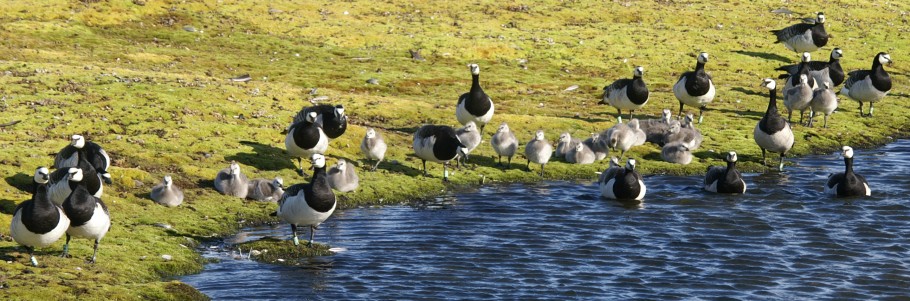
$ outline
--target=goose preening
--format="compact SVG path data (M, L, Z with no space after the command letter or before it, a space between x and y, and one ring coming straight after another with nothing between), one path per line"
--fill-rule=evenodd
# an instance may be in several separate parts
M824 123L823 127L827 129L828 117L837 109L839 101L836 94L830 87L828 82L823 82L824 87L813 91L813 97L810 103L810 114L808 126L812 128L814 118L816 114L820 113L824 114Z
M77 167L82 158L88 162L99 175L106 184L112 184L111 176L108 171L110 167L111 159L105 150L99 145L91 141L87 141L82 135L73 135L70 144L65 147L55 156L54 169L64 169L70 167Z
M678 116L681 116L685 104L686 105L699 108L699 123L703 122L703 113L707 105L712 102L715 95L715 88L711 76L704 71L704 66L708 61L708 53L703 52L698 55L695 70L684 72L674 86L673 91L680 104Z
M304 176L304 171L301 158L310 157L314 154L324 154L328 147L328 136L322 131L324 130L315 123L318 116L317 112L309 112L303 121L294 123L288 130L285 141L286 150L290 156L297 158L298 164L298 173Z
M582 141L576 138L573 138L569 132L563 132L559 137L555 151L555 155L557 158L564 159L566 158L566 154L571 150L575 148L576 145L582 142Z
M481 142L481 135L473 121L468 121L463 127L456 130L456 134L459 140L464 146L459 154L459 161L462 166L466 166L466 162L471 151L477 147Z
M40 167L36 170L33 180L34 191L31 199L21 203L15 208L10 226L10 234L15 242L25 247L29 255L30 261L33 266L38 266L38 260L33 256L34 249L46 247L55 242L65 233L71 222L61 208L53 204L49 199L47 184L50 178L49 171L46 167Z
M853 169L853 149L848 146L843 146L842 150L842 154L844 158L845 168L844 172L833 173L829 175L827 182L824 188L824 192L830 195L843 197L846 196L871 196L871 190L865 178L860 175L855 173Z
M804 112L809 106L813 96L813 89L810 87L808 82L809 78L807 74L798 74L799 83L798 84L784 91L784 100L783 102L788 111L788 116L787 121L792 123L792 111L799 111L800 115L799 123L802 124Z
M776 37L775 43L783 43L786 48L796 52L809 52L814 51L826 45L828 41L829 37L824 27L825 20L825 15L820 11L814 20L803 20L812 22L795 24L780 30L771 30Z
M153 187L150 194L151 199L157 203L169 207L175 207L181 204L184 198L184 194L181 189L174 184L171 175L165 175L161 183Z
M600 191L603 197L620 200L642 200L646 193L646 188L641 177L636 170L636 160L630 158L625 166L626 167L617 169L613 167L609 168L602 173L602 179L599 184Z
M818 86L822 85L821 83L827 82L832 89L845 81L845 74L840 64L840 59L843 55L843 51L839 48L834 48L830 54L830 58L828 62L818 61L814 61L808 62L809 71L808 73L815 81L819 82ZM780 79L786 79L799 71L800 64L793 64L779 67L775 70L785 71L786 73L779 76Z
M662 159L667 162L686 165L692 162L693 156L690 149L685 142L678 141L675 141L668 143L662 147L661 154Z
M248 199L270 202L279 200L284 192L284 182L282 177L278 176L273 179L258 179L252 180L249 184L249 190L247 196Z
M584 143L578 143L576 147L570 150L566 155L566 161L570 163L583 164L590 164L595 162L596 156L594 152Z
M616 173L623 168L620 164L619 158L612 156L609 161L608 168L601 172L595 172L599 175L598 184L604 183L608 179L614 178Z
M629 110L631 120L634 110L640 109L647 103L649 96L649 92L646 84L642 78L644 71L643 67L639 66L634 68L633 75L631 79L626 78L617 80L605 87L600 104L608 104L616 108L618 113L618 119L621 121L622 110Z
M512 158L516 153L518 146L518 141L515 135L511 132L507 123L502 122L491 140L491 144L495 152L499 158L497 165L501 166L501 160L504 155L508 158L508 164L507 168L510 167Z
M349 192L355 190L359 185L359 179L352 164L348 164L345 160L339 159L336 164L327 173L326 177L331 188L332 188L340 192Z
M766 112L755 128L753 134L753 138L762 151L763 163L767 165L766 156L766 152L769 151L780 154L780 159L779 170L783 171L784 164L783 161L786 153L794 144L794 136L789 123L779 115L776 102L776 96L777 92L775 80L766 77L761 85L769 90L770 97Z
M371 166L371 171L375 171L380 163L384 158L385 153L387 149L387 145L381 135L372 128L368 128L361 144L361 150L366 158L369 160L376 160L376 163Z
M313 170L312 182L305 184L296 184L289 187L278 202L278 208L275 214L284 221L290 224L292 232L294 245L299 247L299 241L297 235L297 227L302 226L310 226L310 236L308 246L312 246L316 228L332 215L336 207L336 197L326 178L325 157L320 154L312 154L311 158Z
M94 170L89 163L84 160L80 160L80 164L76 167L64 168L58 169L50 174L50 179L47 185L49 198L56 205L61 206L66 198L74 189L76 184L85 186L92 195L99 198L103 195L103 184L100 176ZM69 181L77 171L78 169L80 180L76 183Z
M63 257L68 256L68 246L72 236L90 239L94 241L94 249L93 254L89 262L95 263L98 251L98 247L102 238L106 235L111 226L111 219L108 209L101 199L91 194L85 186L79 184L83 177L81 169L75 168L78 170L69 179L74 188L72 192L64 201L62 207L64 213L66 214L70 221L69 227L66 231L66 242L63 249Z
M218 172L214 180L214 187L220 194L242 198L246 198L249 191L249 179L241 172L239 164L235 162L231 162L230 166Z
M801 56L801 62L797 66L797 71L791 74L790 75L785 82L784 88L782 91L785 97L788 90L800 84L801 76L799 75L807 75L807 83L811 89L819 88L819 83L811 76L810 72L811 54L805 51Z
M874 108L874 103L885 97L892 87L892 82L888 73L884 70L883 65L892 63L890 55L881 51L875 56L871 70L858 70L850 72L848 77L840 93L858 102L859 106L860 116L872 116ZM869 111L868 115L864 115L863 110L863 102L869 102Z
M322 129L325 135L330 139L334 139L339 137L344 134L347 128L347 117L345 114L345 107L341 104L336 105L324 104L302 108L294 117L292 125L293 124L305 121L310 112L315 112L317 115L313 122Z
M727 167L719 166L711 166L707 169L704 182L704 190L719 193L745 193L747 186L740 173L735 166L738 158L736 153L732 151L727 154L725 161L727 163Z
M448 182L448 172L447 167L448 161L455 159L465 146L457 137L456 130L451 127L443 125L424 125L415 132L413 140L413 148L417 156L422 160L424 176L427 176L426 161L442 163L444 168L443 180Z
M472 75L472 84L469 92L461 95L458 100L456 111L456 118L462 125L466 125L469 121L473 121L480 129L481 135L486 124L490 122L494 113L494 105L491 99L484 91L480 85L479 81L480 67L476 64L469 64L468 66Z
M533 138L526 144L525 155L528 161L526 167L529 172L530 170L530 163L540 164L541 166L540 175L543 176L545 166L551 158L553 151L552 145L547 141L543 130L538 130Z

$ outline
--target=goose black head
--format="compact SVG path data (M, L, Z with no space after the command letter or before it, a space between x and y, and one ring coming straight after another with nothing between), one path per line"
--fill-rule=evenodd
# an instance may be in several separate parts
M635 159L629 159L626 164L625 169L628 171L634 171L636 167L636 163L637 164Z
M843 146L842 149L842 154L844 158L853 158L853 149L849 146Z
M320 154L316 153L318 154L313 154L311 157L311 162L314 168L321 168L325 167L325 159L324 155Z
M310 123L315 123L318 116L319 115L315 112L309 112L305 118L306 121Z
M636 66L633 71L633 75L635 78L639 78L643 77L644 69L642 66Z
M49 171L47 167L41 166L36 169L34 176L34 180L35 182L40 184L44 184L48 183L49 179Z
M702 52L698 55L697 60L698 62L703 64L708 62L709 56L707 52Z
M340 120L341 119L346 117L345 114L345 109L343 105L341 104L339 104L335 106L334 110L334 114L336 118Z
M802 62L806 63L811 61L811 54L808 52L803 52L801 56L801 62Z
M618 158L614 156L613 156L610 158L609 167L619 167L621 166Z
M78 168L69 168L68 171L69 181L76 182L81 182L83 179L83 173L82 169Z
M480 71L480 68L478 64L475 64L471 63L473 64L468 64L468 66L472 75L479 75Z
M71 145L79 149L83 148L85 145L85 139L83 136L79 135L73 135L71 138Z
M773 79L769 78L765 78L762 83L761 86L766 88L769 90L775 90L776 88L776 83Z
M822 24L825 23L826 18L823 12L818 12L817 15L816 23Z
M876 59L880 65L888 65L890 66L893 62L889 54L884 52L879 52L881 53L877 54Z
M838 60L843 57L843 51L839 48L835 48L832 50L831 57L832 59L837 60Z

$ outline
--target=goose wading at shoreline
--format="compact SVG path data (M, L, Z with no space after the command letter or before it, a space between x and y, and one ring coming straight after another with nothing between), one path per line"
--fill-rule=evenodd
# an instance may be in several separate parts
M765 113L762 118L755 127L753 133L753 139L760 148L762 152L763 164L767 165L766 152L768 151L780 154L780 162L777 170L783 171L785 154L790 150L794 144L794 136L789 123L779 115L777 107L777 93L776 84L773 79L767 78L763 80L762 86L769 90L769 102Z
M325 157L320 154L314 154L310 156L313 169L313 176L311 182L306 184L296 184L289 187L278 202L278 209L273 215L290 224L294 246L299 246L298 233L298 227L310 227L310 238L307 246L312 247L317 227L332 215L336 208L336 197L326 178Z

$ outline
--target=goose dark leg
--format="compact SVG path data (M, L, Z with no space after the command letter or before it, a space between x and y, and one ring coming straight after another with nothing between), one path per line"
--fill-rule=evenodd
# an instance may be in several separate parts
M679 111L677 117L678 119L681 118L684 107L684 103L680 101L679 104Z
M508 163L507 168L510 168L511 164L512 157L510 155L508 158Z
M96 260L99 244L100 242L97 238L94 243L94 249L93 254L90 261L89 262L93 264L97 261Z
M799 122L801 126L803 123L803 119L804 111L800 111L799 115L800 117Z
M808 127L813 127L813 123L815 115L814 111L810 110L808 123L807 126Z
M822 127L827 128L827 126L828 118L829 114L826 114L824 117L824 126Z
M779 171L783 171L784 169L784 163L785 153L781 153L780 156L779 167Z
M526 166L527 171L531 171L530 167L529 167L531 162L529 161L531 160L528 160Z
M863 102L859 102L859 112L861 117L864 117L865 116L863 112Z
M503 156L499 155L498 158L497 166L502 166L502 165L501 161L502 157Z
M293 242L295 246L299 246L299 243L297 229L297 225L295 224L291 224L292 235L293 237Z
M788 120L787 118L788 123L792 124L792 110L788 109Z
M68 234L66 234L66 241L63 250L63 254L62 252L61 257L65 257L64 258L68 256L68 246L71 239L71 236Z
M703 121L703 114L706 109L706 106L701 106L699 110L699 119L698 123L701 124Z
M310 237L307 247L313 247L315 232L317 229L317 227L313 225L314 226L310 226Z
M34 248L29 246L25 246L25 248L29 256L30 263L37 268L38 264L37 260L33 254L34 252Z
M426 176L427 176L426 160L422 160L423 164L423 175Z
M630 113L629 120L632 120L633 118L633 116L634 110L630 110Z
M445 162L443 163L444 169L444 175L443 180L444 182L448 182L448 175L447 166L447 162Z
M766 154L766 150L763 148L761 148L763 161L763 165L767 166Z
M546 163L542 163L544 164L541 164L541 167L540 176L543 176L544 174L544 170Z

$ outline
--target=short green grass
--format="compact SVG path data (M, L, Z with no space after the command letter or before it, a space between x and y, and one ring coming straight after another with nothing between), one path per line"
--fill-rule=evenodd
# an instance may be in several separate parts
M347 106L352 124L348 133L330 144L329 163L340 157L364 166L358 146L367 126L378 128L391 147L378 172L360 171L362 188L341 196L341 208L378 204L397 204L476 184L554 179L591 179L607 162L584 166L552 162L543 177L523 171L524 158L516 157L510 170L493 168L489 143L482 144L471 159L475 167L454 172L449 185L442 184L440 164L428 164L431 177L420 177L420 161L411 155L411 133L422 123L455 125L454 103L470 87L467 63L480 63L482 85L498 106L492 125L487 128L486 141L499 122L508 122L521 141L528 141L535 130L544 129L551 142L564 130L580 138L614 125L615 109L596 104L602 87L616 79L631 76L632 67L642 65L653 96L639 117L656 117L662 109L678 106L670 88L680 72L694 68L694 56L702 50L712 54L707 68L717 83L718 94L700 127L706 139L692 164L683 166L660 162L659 149L649 144L630 151L644 173L698 174L711 164L720 164L724 152L736 150L746 171L766 171L750 133L767 105L767 93L757 86L764 77L777 77L774 67L795 62L799 56L772 42L769 30L782 28L824 7L832 39L828 46L812 55L823 60L834 46L845 50L845 69L868 68L875 53L888 50L897 63L888 69L895 81L893 92L878 105L875 118L858 118L857 103L844 99L827 129L796 126L797 143L790 155L832 151L844 144L860 147L878 146L904 134L908 125L906 50L907 2L804 1L787 7L804 14L791 17L769 13L782 2L614 1L476 1L466 2L332 1L194 1L24 0L5 3L0 18L0 124L21 119L19 124L0 128L0 213L0 224L9 224L14 206L30 196L22 190L37 166L47 165L72 134L80 133L103 145L112 154L114 182L103 197L110 207L115 225L102 243L97 265L83 263L92 250L87 240L74 240L70 259L58 258L62 241L38 252L41 267L33 268L3 227L0 233L0 292L15 299L189 299L201 297L191 288L162 278L201 271L203 263L193 246L231 233L243 225L268 221L275 204L242 201L220 196L211 189L211 178L231 160L238 161L250 178L283 176L288 185L305 181L293 173L294 162L284 154L282 130L295 112L320 95ZM174 209L157 206L145 197L152 186L169 173L187 194L185 204ZM226 79L249 72L253 81L236 84ZM408 49L420 49L425 61L410 60ZM372 78L380 80L378 85L365 83ZM563 91L574 84L580 89Z

